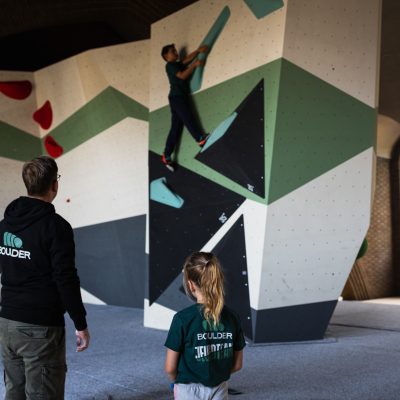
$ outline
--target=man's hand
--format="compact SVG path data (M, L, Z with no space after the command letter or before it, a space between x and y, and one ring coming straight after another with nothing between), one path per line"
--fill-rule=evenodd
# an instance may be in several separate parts
M197 67L201 66L205 64L204 60L197 60L192 63L193 67Z
M76 330L75 335L76 333L77 341L77 347L76 351L79 352L83 351L88 348L90 339L90 335L88 329L84 329L86 330L80 331Z
M201 46L196 50L200 53L204 53L208 52L209 48L208 45L203 45Z

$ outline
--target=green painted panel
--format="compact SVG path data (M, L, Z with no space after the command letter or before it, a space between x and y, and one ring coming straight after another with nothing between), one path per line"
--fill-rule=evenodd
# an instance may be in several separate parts
M275 126L275 119L278 95L281 60L277 60L193 95L193 102L205 131L210 132L231 115L242 101L254 88L260 80L264 78L265 108L265 142L266 146L265 157L266 172L265 170L266 194L269 182L269 174L272 152L272 148ZM200 149L185 128L176 161L183 166L241 195L258 202L265 203L265 199L253 194L236 183L194 159ZM150 150L162 155L170 126L170 120L171 116L169 106L150 112Z
M102 92L63 122L51 131L49 133L63 148L65 152L69 151L127 117L130 117L146 121L148 120L148 109L144 106L122 93L111 87L109 87Z
M27 161L41 154L41 139L8 124L0 121L0 156L20 161Z
M269 204L374 145L376 132L377 111L289 62L283 59L281 75L273 152L268 200Z

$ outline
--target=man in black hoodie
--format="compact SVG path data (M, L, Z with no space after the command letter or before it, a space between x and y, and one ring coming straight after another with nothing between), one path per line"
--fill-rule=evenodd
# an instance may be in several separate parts
M9 204L0 225L0 265L2 270L1 283L0 338L5 375L6 399L11 400L46 398L55 400L64 399L64 389L66 369L64 314L66 310L75 324L77 340L77 351L84 351L89 346L89 334L86 321L86 312L81 299L80 284L74 262L75 248L72 229L69 223L56 213L52 202L57 194L59 177L57 164L51 157L42 156L24 164L22 175L28 193L28 197L20 197Z

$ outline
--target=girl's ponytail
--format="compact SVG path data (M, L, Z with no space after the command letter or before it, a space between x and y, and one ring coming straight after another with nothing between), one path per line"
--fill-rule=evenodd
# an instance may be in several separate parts
M207 263L200 281L200 289L202 293L204 301L204 316L211 327L214 322L214 328L218 325L224 304L224 299L223 276L219 263L215 256Z
M221 314L224 304L224 279L222 269L217 258L212 253L198 252L188 257L184 266L184 285L186 292L189 296L193 297L188 288L188 280L191 280L200 290L203 297L203 311L204 317L211 328L216 328L219 323Z

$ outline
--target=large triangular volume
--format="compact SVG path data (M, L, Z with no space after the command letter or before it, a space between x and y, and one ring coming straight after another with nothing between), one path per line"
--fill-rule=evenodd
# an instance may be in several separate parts
M262 197L265 197L265 183L264 179L265 163L264 140L264 80L261 80L236 110L237 115L227 130L222 137L208 148L196 156L196 159L244 187L250 191Z
M150 244L149 271L149 300L151 304L159 298L181 272L184 260L191 252L200 250L220 228L222 225L245 200L245 198L179 165L177 170L168 177L168 186L173 193L178 193L185 200L181 208L174 208L156 201L150 201ZM150 182L160 178L165 174L165 168L157 154L149 152Z
M244 224L243 216L241 216L230 229L212 251L219 259L223 267L225 278L225 304L237 313L241 320L243 331L246 337L252 339L252 327L250 302L248 280L247 262L245 241Z

